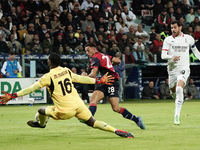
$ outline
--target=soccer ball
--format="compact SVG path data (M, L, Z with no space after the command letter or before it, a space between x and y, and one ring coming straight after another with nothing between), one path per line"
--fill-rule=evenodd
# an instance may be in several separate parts
M35 116L35 120L39 122L39 116L38 118L39 114L38 111ZM48 115L43 126L45 126L49 120L49 116Z

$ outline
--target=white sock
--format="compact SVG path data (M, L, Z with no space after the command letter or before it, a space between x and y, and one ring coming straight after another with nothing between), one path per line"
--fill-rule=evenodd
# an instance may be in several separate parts
M181 86L177 86L176 88L176 92L175 107L175 116L181 117L180 116L180 114L183 102L183 88Z

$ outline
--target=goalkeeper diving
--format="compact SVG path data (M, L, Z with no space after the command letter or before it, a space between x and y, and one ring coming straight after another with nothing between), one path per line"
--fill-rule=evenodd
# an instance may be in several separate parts
M29 87L19 91L20 92L10 94L3 91L4 95L0 97L0 103L5 104L12 99L26 95L46 86L49 92L54 103L54 106L44 106L39 108L35 116L35 120L29 120L27 123L29 126L37 128L45 128L49 118L50 117L56 120L66 120L71 118L74 116L89 126L114 133L121 137L132 138L134 137L132 133L125 131L120 130L113 127L104 122L95 120L89 110L86 106L83 101L79 96L77 91L74 87L73 82L85 84L104 84L111 85L114 81L112 76L107 74L100 78L96 78L96 79L88 77L75 74L68 68L64 68L59 66L60 62L60 55L53 53L49 55L47 62L51 71L44 75L36 82Z

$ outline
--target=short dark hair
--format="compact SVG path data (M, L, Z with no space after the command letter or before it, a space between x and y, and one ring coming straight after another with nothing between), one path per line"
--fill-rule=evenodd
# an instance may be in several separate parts
M178 21L176 20L171 22L172 25L177 24L179 27L183 25Z
M59 66L60 64L60 56L59 55L55 53L51 53L49 56L49 59L53 65Z
M85 47L89 47L87 46L91 47L95 47L96 49L96 45L93 43L88 43L90 44L86 44Z
M9 54L10 55L14 55L14 51L10 51Z

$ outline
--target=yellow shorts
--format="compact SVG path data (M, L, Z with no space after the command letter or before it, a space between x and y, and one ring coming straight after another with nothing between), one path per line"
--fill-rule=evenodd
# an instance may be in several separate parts
M63 108L62 109L62 110L59 109L55 106L47 106L45 110L46 115L51 116L53 119L58 120L66 120L72 118L74 116L79 119L83 121L85 121L89 120L92 115L90 111L86 106L84 103L80 103L74 108L69 107Z

